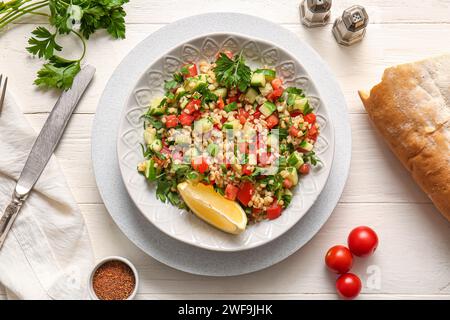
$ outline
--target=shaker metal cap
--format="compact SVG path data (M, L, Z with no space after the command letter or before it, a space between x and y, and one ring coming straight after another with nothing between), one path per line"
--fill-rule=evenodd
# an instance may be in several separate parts
M334 23L332 30L334 36L339 44L349 46L355 43L360 41L364 38L367 26L369 21L369 17L366 11L362 6L358 5L354 5L344 10L342 16L337 18Z
M300 15L302 23L308 27L314 27L326 25L329 19L330 15L330 11L332 3L332 0L303 0L300 5Z
M355 5L345 10L344 11L342 15L342 19L345 24L347 29L354 32L365 28L368 24L369 18L365 8L359 5Z

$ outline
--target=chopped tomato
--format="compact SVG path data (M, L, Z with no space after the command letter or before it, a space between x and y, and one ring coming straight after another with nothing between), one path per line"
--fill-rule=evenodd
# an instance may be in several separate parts
M290 189L293 185L291 181L292 180L290 180L286 178L283 180L283 186L286 188Z
M282 80L280 78L276 78L271 81L271 84L274 90L280 89L282 85Z
M229 104L233 102L236 102L238 100L238 96L236 95L232 96L229 96L226 100L227 104Z
M194 120L196 120L200 119L202 114L201 113L200 111L197 111L192 114L192 115L194 118Z
M278 99L283 93L283 89L281 88L277 88L279 89L276 89L266 97L272 102Z
M258 208L254 208L254 206L252 209L252 213L256 215L261 213L262 211L262 209Z
M249 113L243 109L240 109L238 113L239 120L242 125L244 125L246 122L249 116Z
M231 184L228 184L225 190L225 192L224 197L230 200L235 200L238 192L239 190L239 188Z
M243 154L247 153L247 145L249 145L245 142L239 142L238 145L238 149L241 154Z
M310 139L314 140L314 142L317 138L318 132L316 125L312 125L312 126L308 131L307 137Z
M218 59L219 58L221 53L223 53L230 59L234 58L233 57L233 53L232 52L228 50L223 50L225 51L219 52L216 54L216 59Z
M238 192L237 197L240 202L245 206L247 206L251 199L255 191L255 187L254 186L251 182L247 181L246 181L244 182L243 182Z
M198 157L191 160L191 164L194 169L195 170L201 173L203 173L207 171L209 167L207 162L205 158L203 157Z
M304 120L309 123L312 124L316 122L316 115L312 113L310 113L304 116Z
M293 126L291 126L288 131L291 136L294 137L298 137L298 135L300 132L301 131Z
M262 113L259 111L255 111L253 114L254 119L258 119L261 117Z
M179 122L184 126L190 126L192 123L194 119L194 117L185 113L181 113L178 117Z
M177 126L178 122L178 119L176 115L168 115L165 117L166 121L165 124L167 128L171 128Z
M252 170L248 169L248 165L246 164L245 163L242 167L242 174L244 175L248 175L252 174Z
M295 117L299 115L301 115L301 111L297 110L293 110L295 111L290 112L291 117Z
M302 174L308 174L310 170L310 165L306 163L302 165L301 165L299 169L299 172Z
M191 99L193 100L189 101L183 110L185 113L190 114L191 114L198 110L198 109L201 104L201 100L197 99Z
M219 109L223 109L225 105L222 97L219 97L217 104L217 105Z
M196 76L198 73L196 64L192 63L193 64L188 64L185 66L187 69L187 74L184 74L184 77L187 78Z
M279 122L279 120L277 116L273 114L271 115L265 120L267 124L267 127L270 129L276 126Z
M276 199L271 205L271 206L267 208L267 217L270 221L271 220L278 218L281 214L282 210L282 208L278 203Z

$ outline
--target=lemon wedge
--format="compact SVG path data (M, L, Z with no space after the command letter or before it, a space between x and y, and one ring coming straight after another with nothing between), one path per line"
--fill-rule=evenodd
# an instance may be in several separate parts
M213 226L225 232L233 234L239 234L245 230L247 223L247 217L241 206L236 202L227 199L215 191L211 185L205 185L201 183L195 184L191 182L181 182L177 187L180 194L187 205L197 216Z

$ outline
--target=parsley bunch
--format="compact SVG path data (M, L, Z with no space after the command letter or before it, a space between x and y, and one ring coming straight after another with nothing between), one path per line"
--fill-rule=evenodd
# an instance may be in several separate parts
M235 56L234 59L230 59L226 54L222 53L220 55L216 62L216 66L214 69L217 81L222 85L228 88L236 87L242 92L246 91L246 89L250 86L251 78L251 70L245 63L244 56L243 58L242 51L240 54Z
M81 68L80 64L86 54L86 40L96 31L104 28L113 39L125 39L125 22L124 18L126 14L122 6L130 0L12 0L5 2L0 0L0 31L9 24L25 15L38 15L48 17L51 28L39 26L32 32L32 36L28 41L28 52L47 61L38 72L34 83L39 86L50 88L67 89L71 87L74 78ZM72 34L79 38L83 46L83 51L80 57L74 60L66 59L55 53L62 51L63 47L57 43L58 36Z

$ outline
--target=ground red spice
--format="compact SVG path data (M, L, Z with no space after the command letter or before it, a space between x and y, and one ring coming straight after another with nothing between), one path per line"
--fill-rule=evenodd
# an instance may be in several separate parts
M93 278L93 290L100 300L126 300L132 293L136 284L136 280L132 270L128 265L120 261L108 261L99 267L96 271Z

